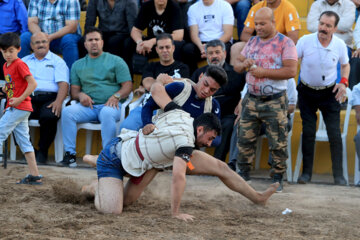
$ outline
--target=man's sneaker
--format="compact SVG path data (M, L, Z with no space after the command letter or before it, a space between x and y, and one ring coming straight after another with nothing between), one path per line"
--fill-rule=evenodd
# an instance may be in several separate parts
M276 192L282 192L283 188L283 175L278 173L276 174L274 174L273 179L272 178L273 183L279 182L280 184L278 188L277 187Z
M304 173L303 171L302 175L298 178L298 183L301 184L305 184L310 182L311 180L311 175L307 173Z
M239 170L238 173L247 183L251 183L251 180L250 175L248 171L245 171Z
M343 176L335 176L334 179L334 184L337 185L345 186L347 183Z
M68 167L73 168L77 167L76 159L76 155L74 154L70 154L70 152L66 152L64 157L62 161L59 163L63 166L64 166Z

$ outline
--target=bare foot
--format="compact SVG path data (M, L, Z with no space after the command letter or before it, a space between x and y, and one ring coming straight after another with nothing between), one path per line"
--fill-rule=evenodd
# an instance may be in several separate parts
M95 193L98 182L98 180L94 180L91 184L87 185L84 185L81 190L82 193L87 194L93 196L95 196Z
M96 164L98 156L99 155L84 155L83 159L83 163L84 162L95 168L96 168Z
M266 205L268 199L275 193L277 188L278 188L280 184L277 182L272 184L271 184L265 192L259 194L261 195L259 200L256 202L254 203L261 205Z

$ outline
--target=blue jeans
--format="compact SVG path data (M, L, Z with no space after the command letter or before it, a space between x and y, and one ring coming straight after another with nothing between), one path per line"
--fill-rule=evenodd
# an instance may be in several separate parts
M76 104L65 107L62 111L62 115L61 120L63 135L64 148L66 152L70 152L70 154L76 154L76 143L77 127L77 123L82 123L86 122L99 121L101 126L102 147L106 146L116 135L116 123L120 120L121 112L121 105L119 102L119 109L114 108L103 105L105 104L97 105L93 105L93 109L84 106L77 102Z
M21 149L22 153L33 152L35 151L30 141L28 121L31 112L22 110L15 109L15 108L10 107L6 109L4 114L0 120L0 149L2 149L3 143L13 131L16 141Z
M249 11L251 7L251 0L240 0L236 3L232 4L235 18L236 16L237 22L237 26L239 40L244 27L244 23L247 17Z
M63 58L67 65L70 70L72 65L79 57L78 48L77 44L81 37L79 34L67 34L62 37L57 39L52 40L50 43L50 50L55 53L64 55L63 56ZM31 40L32 33L30 32L25 32L20 35L21 41L21 50L18 55L21 58L30 54L31 50L30 44Z
M137 107L131 111L124 121L121 123L120 128L120 132L123 128L132 130L137 131L144 126L143 125L143 124L141 116L142 110L142 106L139 106Z

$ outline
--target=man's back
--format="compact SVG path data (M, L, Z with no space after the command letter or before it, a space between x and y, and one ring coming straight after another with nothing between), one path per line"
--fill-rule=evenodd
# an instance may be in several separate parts
M140 176L147 170L153 167L158 168L164 168L172 165L173 160L176 150L181 147L194 147L194 143L195 139L193 125L193 119L189 113L177 109L161 114L157 119L155 123L156 129L148 135L143 135L142 131L139 132L125 129L124 128L119 136L122 138L121 158L124 169L130 174L134 176ZM138 151L140 151L144 158L144 161L141 160ZM139 134L138 143L136 143L136 138Z

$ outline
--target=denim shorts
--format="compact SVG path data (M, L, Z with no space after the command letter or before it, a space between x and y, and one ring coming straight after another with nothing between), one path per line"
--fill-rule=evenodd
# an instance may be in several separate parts
M116 151L116 146L117 144L121 144L121 138L117 137L112 139L108 145L102 150L97 160L97 171L98 179L105 177L111 177L123 180L123 178L127 173L123 168L122 166L121 159L117 156Z

